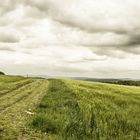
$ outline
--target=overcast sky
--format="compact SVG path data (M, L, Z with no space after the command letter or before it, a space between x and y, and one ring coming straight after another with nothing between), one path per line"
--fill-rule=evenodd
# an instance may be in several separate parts
M140 0L0 0L0 71L3 71L9 74L28 74L47 75L70 76L82 76L104 78L140 78Z

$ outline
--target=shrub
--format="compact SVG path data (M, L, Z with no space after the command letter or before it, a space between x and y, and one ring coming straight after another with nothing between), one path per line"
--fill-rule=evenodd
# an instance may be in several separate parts
M0 75L4 75L6 74L0 71Z

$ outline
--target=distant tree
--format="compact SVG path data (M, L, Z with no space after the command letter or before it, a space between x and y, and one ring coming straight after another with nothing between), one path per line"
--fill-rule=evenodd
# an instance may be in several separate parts
M4 75L6 74L0 71L0 75Z
M126 81L121 81L113 82L111 83L123 85L136 86L140 86L140 81L133 81L130 80Z

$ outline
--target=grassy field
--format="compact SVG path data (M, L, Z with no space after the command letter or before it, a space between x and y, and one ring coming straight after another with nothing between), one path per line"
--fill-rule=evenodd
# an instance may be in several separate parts
M109 84L92 82L86 82L73 80L53 79L46 80L42 79L36 79L19 77L7 76L0 76L0 140L11 140L15 139L22 140L88 140L140 140L140 87L131 86L126 86Z

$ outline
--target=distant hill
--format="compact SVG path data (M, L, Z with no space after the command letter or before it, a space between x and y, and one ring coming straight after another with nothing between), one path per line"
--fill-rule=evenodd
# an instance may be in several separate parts
M5 73L0 71L0 75L5 75Z
M55 78L62 79L72 79L77 80L88 81L103 82L103 83L106 82L116 82L122 80L122 81L125 80L132 80L130 79L125 78L119 79L117 79L113 78L115 79L111 78L113 79L109 78L105 78L107 79L101 78L96 78L82 77L71 77L61 76L57 76L43 75L27 75L30 77L35 77L36 79L36 77L48 79L51 78L57 79Z
M71 79L76 80L89 81L96 82L107 83L116 84L123 85L136 86L140 86L140 80L138 79L122 78L117 78L119 79L115 78L97 78L81 77L71 77L57 76L41 75L27 75L30 77L37 79L51 79L49 78L54 79L52 78L57 79L55 78L60 79Z
M128 79L123 79L109 78L96 78L82 77L74 77L70 79L80 80L87 81L99 82L106 83L110 82L108 83L113 82L114 82L126 80Z

